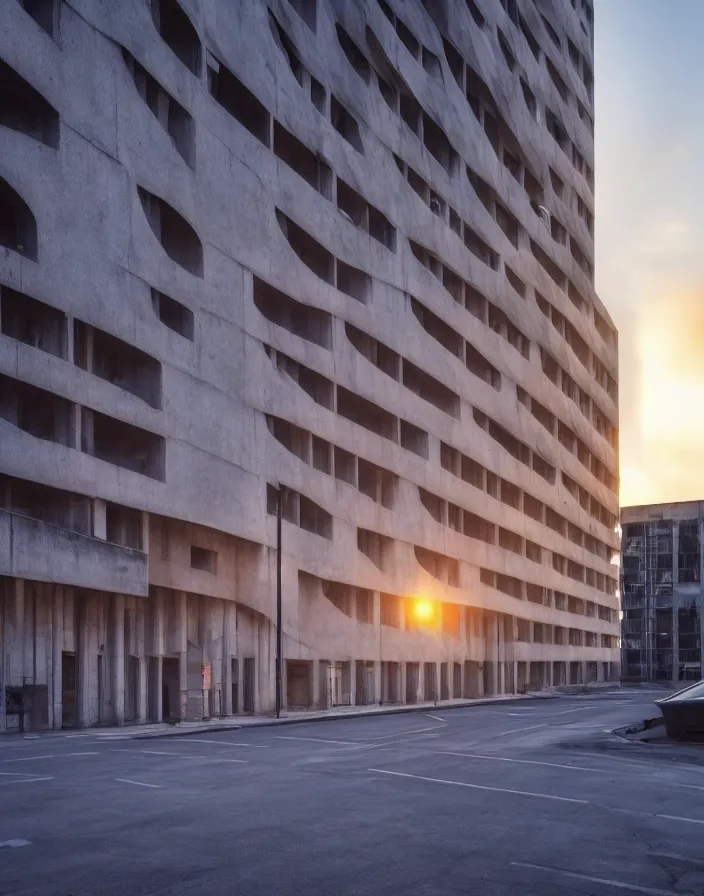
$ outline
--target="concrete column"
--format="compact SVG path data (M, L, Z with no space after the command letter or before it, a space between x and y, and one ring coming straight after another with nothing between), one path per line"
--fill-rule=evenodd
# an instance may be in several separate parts
M399 663L398 682L398 699L400 703L405 704L406 700L407 672L406 663L402 661Z
M225 606L224 611L223 656L224 667L223 674L224 685L223 704L223 711L225 715L233 715L232 696L232 658L236 649L231 633L234 629L234 615L236 611L236 605L232 602L228 601Z
M6 595L6 584L0 579L0 734L6 730L5 682L5 617Z
M244 659L238 656L237 661L237 671L238 675L237 686L237 692L238 706L241 714L244 710ZM282 707L286 701L286 671L285 662L282 665Z
M107 536L106 513L106 502L101 499L95 498L93 501L93 537L106 540Z
M124 724L125 706L125 596L117 594L113 598L113 607L112 622L113 626L112 667L112 683L114 714L114 723L120 726Z
M137 706L135 709L136 721L141 724L147 722L147 662L145 646L145 618L146 608L144 599L137 598L136 625L137 654L138 658Z
M506 643L504 629L504 617L497 617L497 635L498 639L497 650L497 679L498 693L503 694L506 692L505 681Z
M350 705L356 705L356 665L354 659L350 659L349 664L349 683Z
M63 720L62 689L62 662L63 640L63 596L64 588L60 586L53 586L52 615L52 658L51 691L50 723L53 728L61 729Z
M25 580L13 578L8 581L6 593L5 608L5 686L21 686L23 682L25 634Z
M376 591L373 594L373 622L378 641L379 649L379 659L374 662L374 702L381 703L382 697L381 660L383 656L383 635L381 621L381 597L380 592Z
M187 596L185 592L178 592L176 597L177 605L177 619L179 650L179 679L180 701L180 720L185 720L187 716L188 688L187 643L188 628L187 605Z
M90 704L91 682L91 659L90 650L92 630L90 617L89 596L74 594L74 608L76 641L77 677L76 710L76 723L79 728L89 727L92 722Z
M309 677L310 675L309 685L310 703L311 707L316 709L320 708L321 698L320 686L321 672L321 662L314 660L309 663Z

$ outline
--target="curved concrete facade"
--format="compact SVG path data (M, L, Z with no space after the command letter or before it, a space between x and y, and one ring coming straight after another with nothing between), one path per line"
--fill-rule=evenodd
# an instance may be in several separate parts
M289 707L475 696L618 676L618 601L612 556L617 550L617 333L593 286L593 51L591 3L580 0L406 0L215 0L48 0L30 5L0 0L0 161L0 574L0 622L7 729L19 725L19 706L33 727L197 717L273 708L277 487L282 490L284 699Z

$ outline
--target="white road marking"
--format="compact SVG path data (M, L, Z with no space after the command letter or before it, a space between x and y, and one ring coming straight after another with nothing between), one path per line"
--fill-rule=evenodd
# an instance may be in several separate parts
M53 776L44 776L26 777L22 776L21 780L14 779L9 781L4 781L0 782L0 786L5 786L13 784L19 784L32 783L40 781L53 780Z
M0 776L5 776L27 778L35 778L42 777L37 775L33 775L29 773L18 773L0 772Z
M31 734L29 735L24 735L24 739L36 739L40 737L40 735L38 734ZM11 841L7 841L5 842L9 842Z
M606 885L621 889L647 894L650 896L677 896L676 892L669 890L663 890L640 886L610 879L605 879L569 871L557 868L530 863L516 862L511 862L511 866L540 870L574 879L592 882Z
M0 848L6 847L9 848L17 848L26 846L31 845L31 841L20 839L12 839L4 841L0 841Z
M517 759L504 757L447 751L433 751L439 754L471 758L475 759L504 762L534 765L552 767L570 770L575 770L604 773L611 773L606 769L601 769L567 765L543 761Z
M425 713L423 714L429 718L442 722L446 722L447 721L443 718L429 713Z
M276 736L276 739L297 740L319 743L331 744L348 745L359 746L360 742L356 741L356 742L336 740L330 740L317 738L298 736Z
M507 731L502 731L490 736L491 737L501 737L519 733L527 731L535 730L543 728L548 727L546 723L530 726L522 728L514 729Z
M671 815L663 814L657 814L657 818L663 818L669 820L678 821L697 824L704 825L704 819L696 819Z
M132 784L145 787L152 788L161 788L163 785L147 784L149 783L140 782L129 779L116 778L115 780L119 782Z
M397 732L371 739L373 741L379 741L397 737L404 737L411 734L428 731L435 731L446 726L446 722L442 725L426 726L426 727Z
M191 743L201 743L212 744L220 746L245 747L249 747L259 749L264 748L268 748L268 745L262 744L256 744L224 741L209 739L203 739L188 737L187 741ZM186 738L180 737L176 739L180 742L183 742Z
M84 756L94 756L100 754L96 751L91 752L77 752L69 753L51 754L39 756L34 756L0 760L0 762L4 763L30 761L53 758Z
M699 790L700 791L704 791L704 786L693 785L689 784L678 783L674 783L674 786L682 788Z
M557 801L581 804L589 804L588 800L569 798L541 793L532 792L454 781L387 770L369 768L367 771L388 775L420 780L424 781L487 791L513 794L540 798Z
M175 756L177 757L183 754L176 754L164 751L146 750L141 750L140 753L151 755L170 756ZM130 750L125 752L131 752Z

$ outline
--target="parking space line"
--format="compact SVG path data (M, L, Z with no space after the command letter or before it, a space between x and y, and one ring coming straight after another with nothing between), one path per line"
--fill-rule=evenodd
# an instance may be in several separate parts
M357 741L351 741L331 740L318 738L298 736L274 736L278 739L307 741L312 742L329 744L349 745L354 746L367 745Z
M153 788L161 788L163 785L147 784L149 783L140 782L129 779L116 778L115 780L122 783L126 783L144 787Z
M500 731L493 735L490 735L490 737L501 737L524 732L543 728L548 727L547 723L540 724L506 731Z
M608 770L555 763L544 761L517 759L505 757L494 756L448 751L433 751L438 754L470 758L482 760L534 765L551 767L564 769L603 773L612 773Z
M667 890L663 890L640 886L610 879L605 879L553 867L540 865L531 863L515 862L511 862L511 866L545 871L551 873L560 875L574 879L592 882L614 887L620 889L647 894L650 896L679 896L675 891Z
M489 786L429 777L394 771L370 768L366 771L387 775L419 780L423 781L486 791L512 794L546 799L556 801L580 804L589 804L589 800L563 797L541 793Z
M192 743L201 743L212 744L220 746L245 747L249 747L255 749L268 748L269 745L263 744L254 744L237 742L223 741L208 739L178 737L174 739L180 742L186 741Z
M441 728L445 728L448 723L443 723L443 725L436 725L396 732L370 739L373 741L379 741L397 737L404 737L408 735L432 730L436 731Z
M54 754L50 754L39 756L33 756L10 759L0 759L0 762L5 763L11 763L27 761L31 761L54 758L82 756L96 756L100 754L96 751L88 751L84 752L78 752Z
M429 713L424 713L424 715L428 717L437 721L443 722L447 721L443 718Z
M13 784L21 784L32 783L36 782L41 781L53 780L53 776L40 776L28 777L22 776L20 780L15 779L8 781L4 781L0 782L0 786L5 786Z

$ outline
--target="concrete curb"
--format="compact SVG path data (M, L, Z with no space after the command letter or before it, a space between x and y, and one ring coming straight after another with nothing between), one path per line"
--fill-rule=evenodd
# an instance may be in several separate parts
M181 729L176 725L170 730L162 730L154 732L138 732L128 735L133 739L143 739L166 738L176 736L187 736L266 727L312 723L328 721L337 721L411 713L447 712L456 709L497 705L512 705L529 702L560 699L560 694L537 695L500 699L474 700L449 704L429 704L370 709L352 713L342 713L324 714L308 717L264 718L244 724L233 723L216 724L197 728Z

